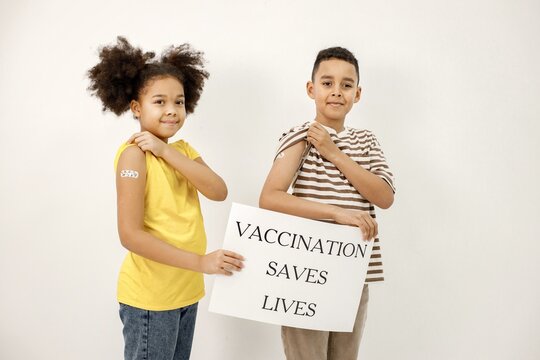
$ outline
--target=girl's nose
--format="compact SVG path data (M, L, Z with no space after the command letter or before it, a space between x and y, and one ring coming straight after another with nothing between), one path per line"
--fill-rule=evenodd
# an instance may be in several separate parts
M176 116L176 111L172 109L168 109L166 113L167 116Z

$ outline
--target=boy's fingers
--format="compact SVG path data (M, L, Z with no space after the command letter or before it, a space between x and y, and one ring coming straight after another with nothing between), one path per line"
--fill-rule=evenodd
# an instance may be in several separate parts
M373 223L368 220L368 219L364 217L363 219L364 221L365 231L366 229L364 236L365 234L365 240L370 240L373 236Z
M357 225L359 228L361 232L363 238L365 239L367 235L367 231L366 226L364 223L358 223Z

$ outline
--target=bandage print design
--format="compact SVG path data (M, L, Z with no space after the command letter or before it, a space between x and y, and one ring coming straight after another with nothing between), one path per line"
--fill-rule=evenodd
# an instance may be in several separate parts
M122 177L134 178L138 178L139 175L137 171L133 170L121 170L120 175Z

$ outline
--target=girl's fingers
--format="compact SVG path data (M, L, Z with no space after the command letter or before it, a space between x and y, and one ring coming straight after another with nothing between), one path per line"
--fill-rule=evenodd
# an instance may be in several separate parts
M134 133L127 142L128 144L131 143L137 143L143 140L148 138L148 134L150 134L146 131L142 132Z
M222 268L219 269L218 273L223 275L230 276L233 274L231 271L229 271L222 267Z
M242 269L243 267L243 265L241 261L228 257L230 258L225 258L222 266L225 267L227 267L228 270L236 270L238 271Z
M221 268L227 271L231 272L235 271L239 271L242 270L233 264L229 263L223 263L221 266Z
M126 143L129 144L133 142L138 135L140 133L136 133L134 134L128 139Z
M240 271L244 266L242 261L245 259L239 254L229 251L224 251L224 255L225 255L222 261L222 267L226 267L228 269L226 270L231 270Z
M241 260L245 260L243 256L239 254L232 251L226 250L224 250L224 254L230 257L235 258Z

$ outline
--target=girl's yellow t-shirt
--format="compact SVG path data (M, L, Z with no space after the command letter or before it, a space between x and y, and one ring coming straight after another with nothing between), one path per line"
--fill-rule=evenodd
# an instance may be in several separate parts
M154 156L151 152L146 151L146 177L144 222L145 230L160 239L178 248L202 255L206 253L206 238L197 189L179 172L174 169L162 159ZM203 274L163 264L147 259L129 251L119 271L117 298L120 303L148 310L158 311L175 309L193 304L200 300L205 295ZM181 140L169 145L192 160L201 155L186 142ZM123 144L115 155L115 170L120 156L128 146L137 146L133 144Z

